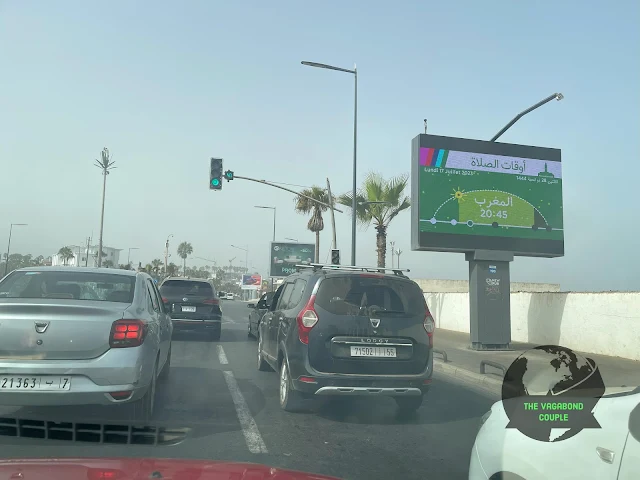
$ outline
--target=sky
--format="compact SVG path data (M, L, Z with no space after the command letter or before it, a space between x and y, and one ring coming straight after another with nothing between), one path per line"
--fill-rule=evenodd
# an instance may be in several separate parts
M249 267L266 275L273 224L272 210L256 209L256 205L276 206L276 237L314 242L314 235L306 229L307 217L293 212L293 194L243 180L225 183L221 193L208 190L208 158L215 156L238 175L291 184L295 190L330 181L335 194L351 190L353 141L353 77L349 74L301 66L304 60L358 69L358 184L370 170L389 177L410 173L411 139L422 132L426 117L430 134L488 140L518 113L551 94L561 91L565 99L551 102L519 120L500 141L562 149L565 257L550 259L516 257L510 268L512 281L560 283L562 290L640 290L640 260L636 254L640 229L635 181L640 179L640 32L637 28L640 6L635 0L514 2L510 1L332 1L316 2L126 1L0 1L0 202L0 247L8 239L10 223L28 223L13 230L11 253L53 255L63 246L98 238L103 178L93 162L107 146L117 167L107 178L104 244L131 252L132 262L163 258L165 240L171 233L171 260L179 262L175 249L182 240L193 244L194 256L242 266L246 254L231 244L249 249ZM387 238L402 250L400 261L413 278L467 279L469 269L462 253L411 252L409 211L392 221ZM357 229L357 265L375 265L375 229ZM350 258L350 216L336 213L337 242L344 260ZM331 235L328 215L320 239L321 262L329 261ZM190 264L207 264L192 257Z

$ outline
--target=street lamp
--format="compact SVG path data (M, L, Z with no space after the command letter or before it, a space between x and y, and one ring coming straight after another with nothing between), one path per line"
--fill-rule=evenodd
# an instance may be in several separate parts
M245 252L245 266L247 269L248 272L248 255L249 249L248 251L248 246L247 244L246 248L240 247L235 245L231 245L231 247L238 249L239 249Z
M175 235L171 234L167 237L165 244L165 268L164 272L166 276L167 274L169 251L169 239Z
M276 238L276 207L264 206L255 206L255 208L268 209L272 209L273 211L273 242L275 242Z
M138 247L132 247L128 249L128 258L127 265L130 265L130 256L131 250L136 250L140 248Z
M102 267L103 233L105 201L106 189L106 176L111 172L109 171L116 168L109 151L105 146L101 153L101 159L95 161L95 165L102 170L103 180L102 203L101 211L100 230L97 263L97 267Z
M357 168L357 70L355 64L353 70L341 68L329 65L314 62L302 61L301 63L307 66L332 70L353 74L354 76L354 123L353 146L353 164L352 207L352 240L351 263L354 267L356 263L356 210L357 182L356 178Z
M10 250L12 231L13 226L26 226L29 224L19 223L14 223L10 224L10 230L8 242L7 252L6 256L5 267L4 276L6 276L8 271L8 264L9 260Z
M512 126L521 118L525 115L554 99L558 101L562 100L564 97L562 93L555 93L520 113L515 117L493 137L490 141L494 142Z

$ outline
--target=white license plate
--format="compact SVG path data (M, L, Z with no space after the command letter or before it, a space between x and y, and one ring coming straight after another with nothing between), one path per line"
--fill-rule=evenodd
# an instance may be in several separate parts
M196 312L196 307L194 306L182 306L182 312Z
M372 346L351 346L350 349L352 357L369 357L392 358L396 358L396 348L392 347Z
M0 375L0 391L27 391L36 390L40 391L44 390L51 391L70 390L71 379L70 377L48 376L4 376Z

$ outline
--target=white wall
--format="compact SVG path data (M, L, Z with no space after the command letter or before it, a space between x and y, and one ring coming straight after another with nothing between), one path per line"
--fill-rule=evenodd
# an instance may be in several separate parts
M520 292L511 294L511 331L512 341L539 344L553 344L566 346L575 350L636 360L640 360L640 292L600 292L596 293L568 292ZM430 293L424 292L425 298L438 328L468 333L470 329L469 306L469 293Z

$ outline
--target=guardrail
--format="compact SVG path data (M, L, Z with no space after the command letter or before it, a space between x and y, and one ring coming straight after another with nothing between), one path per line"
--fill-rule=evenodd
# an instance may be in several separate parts
M480 363L480 373L485 375L486 371L486 366L490 366L500 370L503 372L503 376L506 375L507 369L508 368L499 363L487 360L482 360Z
M432 349L432 351L434 354L438 354L442 356L443 358L444 363L447 363L448 361L448 357L446 351L438 349Z

